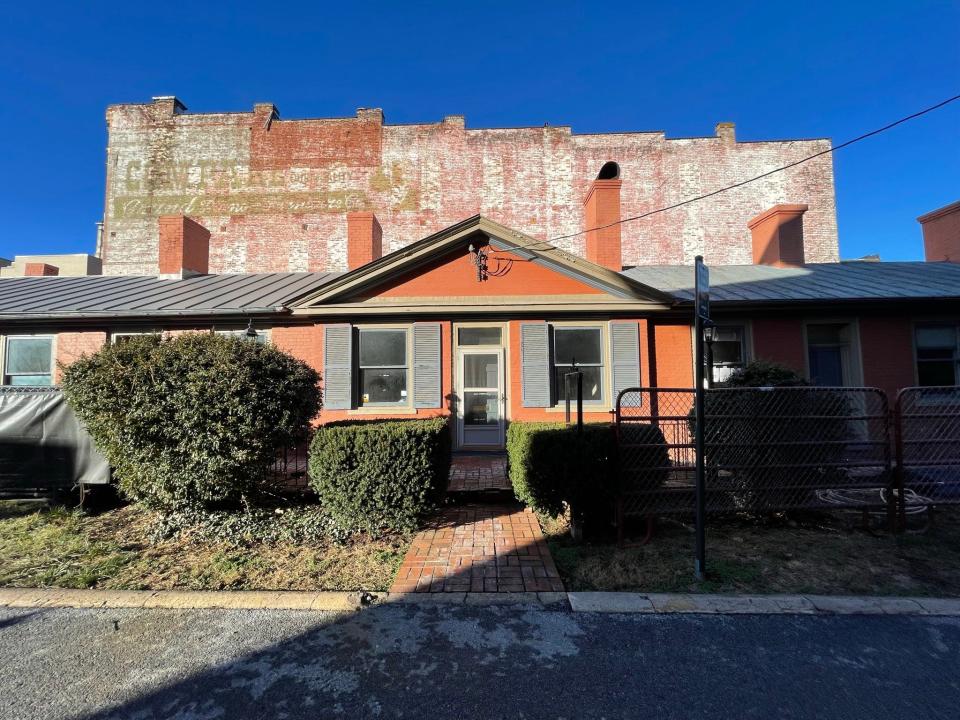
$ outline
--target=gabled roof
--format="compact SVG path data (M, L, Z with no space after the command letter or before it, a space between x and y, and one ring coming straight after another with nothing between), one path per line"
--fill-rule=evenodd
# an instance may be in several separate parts
M810 264L795 268L781 268L763 265L710 266L710 303L733 304L804 303L820 303L838 301L873 301L937 299L960 299L960 264L943 262L878 262L849 261L837 263ZM693 298L693 266L634 266L622 273L626 276L657 288L681 302L690 302Z
M668 308L674 302L672 297L631 277L610 270L544 242L499 224L481 215L476 215L354 270L342 275L302 298L293 305L295 311L327 308L355 297L363 292L394 279L400 274L414 270L479 236L484 236L496 250L506 251L578 280L611 296L618 300Z
M161 279L154 276L19 277L0 280L0 318L46 318L150 316L233 315L264 314L284 312L286 303L337 277L337 273L317 272L303 273L273 273L204 275L183 279Z

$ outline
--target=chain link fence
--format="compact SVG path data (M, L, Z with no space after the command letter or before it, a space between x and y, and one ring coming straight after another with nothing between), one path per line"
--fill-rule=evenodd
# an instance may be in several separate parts
M706 391L704 447L707 513L752 512L824 508L890 509L895 474L891 472L891 441L889 412L885 393L873 388L786 387L782 388L725 388ZM616 413L621 486L619 515L693 514L695 481L694 390L688 389L637 388L620 393Z
M933 505L960 504L960 387L954 386L937 387L914 387L901 390L896 400L894 417L895 421L897 465L904 491L899 509L903 513L905 503Z

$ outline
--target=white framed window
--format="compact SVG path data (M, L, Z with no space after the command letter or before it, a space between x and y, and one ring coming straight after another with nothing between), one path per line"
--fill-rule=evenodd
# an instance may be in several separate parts
M741 325L719 325L714 328L712 348L713 358L713 382L718 383L724 382L736 371L743 368L747 361L746 328Z
M583 372L583 403L602 403L604 396L605 353L602 327L596 326L577 326L555 325L552 327L553 339L553 356L554 378L557 398L563 399L565 391L565 376L576 368Z
M915 341L918 385L927 386L956 385L958 380L958 374L960 359L960 350L958 350L958 329L956 324L919 324L915 329Z
M50 336L7 336L4 342L3 384L19 386L49 386L53 384L53 350L54 338Z
M128 341L133 338L148 335L160 335L159 331L155 332L146 331L144 332L112 332L110 335L110 343L113 344L118 345Z
M362 328L358 328L358 377L357 386L359 407L398 406L409 405L408 384L409 375L408 358L409 333L407 329L399 328Z

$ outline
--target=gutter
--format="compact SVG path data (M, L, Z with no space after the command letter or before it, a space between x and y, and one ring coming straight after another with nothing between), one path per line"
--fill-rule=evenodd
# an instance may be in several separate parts
M236 316L240 317L281 315L291 313L290 307L280 305L272 307L253 307L238 309L217 308L204 310L173 310L139 311L132 310L122 311L56 311L36 313L0 313L0 320L25 320L58 319L73 320L91 318L128 318L185 317Z

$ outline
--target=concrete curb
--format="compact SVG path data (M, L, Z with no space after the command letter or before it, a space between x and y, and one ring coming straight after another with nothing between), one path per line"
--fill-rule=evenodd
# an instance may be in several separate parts
M417 593L313 592L281 591L124 591L51 589L0 589L0 607L23 608L155 608L178 609L257 609L353 612L372 606L390 603L408 603L420 605L455 605L488 606L535 605L551 609L579 612L666 615L675 614L750 615L883 615L960 616L960 599L942 598L865 597L799 595L711 595L615 592Z

